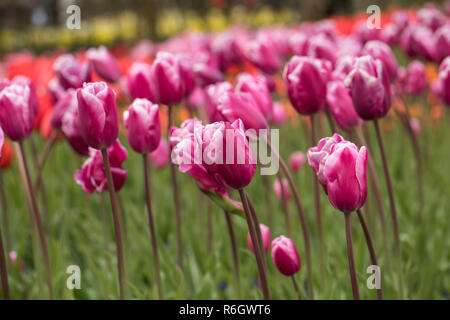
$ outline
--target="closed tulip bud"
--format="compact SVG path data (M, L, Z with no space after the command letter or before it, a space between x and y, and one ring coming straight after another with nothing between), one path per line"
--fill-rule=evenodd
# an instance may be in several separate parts
M213 53L217 58L221 69L226 70L229 66L242 63L244 57L243 53L242 46L244 39L242 39L242 30L237 29L237 30L226 31L215 36L211 43L211 49Z
M280 125L286 122L288 117L284 108L280 103L277 102L273 104L273 111L271 121L271 123L278 125Z
M69 54L63 54L55 60L53 67L59 81L63 88L66 89L71 88L76 89L82 87L83 83L91 81L90 74L90 68L88 63L80 64L73 55Z
M34 112L32 108L32 95L30 87L27 85L22 84L8 83L0 92L0 125L9 138L14 141L21 141L27 138L31 133L34 127Z
M149 158L151 162L154 166L155 168L160 169L164 168L169 162L169 146L166 140L162 138L158 146L153 152L149 154Z
M75 151L81 155L85 156L89 156L89 147L81 134L79 127L78 112L75 104L75 108L69 108L63 115L61 119L61 126L60 128L70 145Z
M194 90L196 86L196 83L195 74L193 70L193 65L194 63L191 58L187 55L178 55L177 57L179 65L179 68L182 86L184 96L189 96Z
M342 81L330 81L327 86L327 105L333 117L341 128L345 130L350 130L357 126L361 125L363 121L358 115L355 110L353 104L352 99L349 94L347 89Z
M78 111L80 131L87 144L91 147L97 149L107 148L115 142L118 136L118 118L116 104L116 93L104 82L97 82L93 83L87 83L81 88L77 90Z
M65 92L64 96L59 99L54 108L51 121L52 126L56 129L60 129L62 124L62 119L65 113L72 109L77 109L77 95L75 89L69 89Z
M278 179L274 181L273 188L276 195L278 199L282 201L286 201L290 200L291 196L289 189L288 181L284 178L283 178L281 184L280 181Z
M131 67L128 73L127 79L128 85L128 89L129 93L133 100L137 98L145 98L151 101L154 99L151 87L152 86L151 77L151 67L149 64L141 62L135 62Z
M400 74L399 78L399 82L401 86L401 89L410 94L419 95L424 92L427 86L426 73L425 66L419 61L415 60L409 64L407 68Z
M83 190L90 195L92 192L101 193L108 189L107 179L101 151L100 150L90 149L90 155L83 165L81 170L76 171L74 176L77 183L82 186ZM121 167L127 156L127 152L117 139L111 146L106 149L110 164L114 187L116 191L120 190L124 184L128 174L128 172Z
M243 73L238 76L236 85L235 89L239 92L245 92L250 94L257 105L259 109L266 119L270 119L272 115L273 107L273 103L265 79L261 76L253 76L247 73Z
M249 184L253 178L256 168L256 162L245 133L243 122L239 119L232 123L215 123L205 126L203 133L203 161L208 172L212 176L222 185L227 188L239 189L243 188Z
M116 82L119 78L121 74L119 66L117 61L113 55L109 51L106 47L102 46L98 48L92 48L87 51L87 56L92 64L94 69L100 77L104 79L109 82Z
M222 115L220 116L230 122L233 122L239 119L242 121L246 129L252 129L257 130L270 128L263 114L258 107L258 105L250 94L245 92L225 91L218 97L217 111Z
M450 55L450 25L445 25L440 28L434 33L434 39L433 39L435 50L436 56L436 61L438 62L442 62L446 57Z
M280 236L272 241L272 258L275 265L280 272L284 275L288 276L292 276L300 270L301 266L301 262L299 254L297 249L294 243L291 239L284 236Z
M334 66L336 62L336 58L337 50L336 44L323 34L319 34L319 35L312 37L309 42L308 52L308 56L316 58L321 59L327 60Z
M275 46L268 36L261 36L260 37L250 42L247 46L245 50L246 55L249 60L254 64L262 71L269 74L273 74L278 72L282 66L281 61Z
M439 70L439 74L437 88L441 98L446 104L450 106L450 57L449 55L441 64Z
M219 99L223 93L227 92L231 92L233 89L232 85L228 82L221 82L211 85L206 88L206 111L208 118L210 122L224 121L226 120L218 110Z
M391 89L388 74L384 69L383 64L380 60L376 60L369 56L363 56L356 59L352 70L347 76L344 81L345 85L348 89L353 102L354 107L359 117L365 120L374 120L385 116L389 111L391 104Z
M359 209L364 205L367 194L367 149L363 146L360 150L353 143L343 140L340 136L335 134L332 138L328 138L322 139L317 147L310 148L308 152L308 159L310 164L317 173L319 180L325 188L331 203L335 208L343 212L351 212Z
M193 66L194 75L199 86L204 87L220 82L224 81L224 76L221 71L217 68L209 65L203 62L195 62Z
M444 22L445 18L441 12L437 7L424 7L417 11L417 16L420 23L434 31L438 29Z
M17 84L25 86L28 86L30 90L30 97L29 102L30 100L30 106L33 111L34 115L36 116L38 112L38 100L36 88L30 78L24 76L18 75L13 78L11 82L13 84Z
M65 89L62 87L57 78L53 78L49 81L48 86L51 100L53 105L55 105L61 97L62 98L65 94Z
M421 126L419 120L416 118L412 118L410 122L410 125L413 132L416 136L420 134L421 130Z
M270 228L263 224L260 224L259 226L261 234L263 245L264 252L267 254L270 248L271 240ZM250 234L248 233L247 239L250 250L254 253L254 249Z
M331 66L323 61L314 58L294 56L286 65L284 72L284 78L287 85L289 98L296 111L303 115L310 115L318 112L325 106L326 92L326 82L328 81L329 73Z
M161 129L159 115L159 109L158 105L152 103L146 99L135 99L127 111L124 112L124 124L127 129L127 138L133 150L139 153L148 153L153 151L158 147L161 136Z
M383 63L384 67L388 73L390 79L393 80L397 77L398 65L395 57L390 47L385 43L380 41L374 40L375 41L370 41L366 43L362 51L362 55L369 55L376 59L380 59Z
M421 25L414 24L410 24L402 33L400 39L400 45L405 52L409 57L422 57L429 60L433 60L436 59L436 53L434 44L432 40L433 38L433 31L426 27Z
M291 154L289 158L289 163L291 167L294 172L298 172L303 166L306 162L306 157L304 153L300 151L296 151Z
M153 97L153 102L167 105L171 105L180 103L184 95L179 64L176 58L173 54L166 52L159 52L156 57L152 65L151 72L151 77Z

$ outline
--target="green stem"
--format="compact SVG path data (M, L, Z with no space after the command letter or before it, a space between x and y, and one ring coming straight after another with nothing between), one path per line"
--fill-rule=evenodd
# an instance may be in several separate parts
M347 249L349 268L350 277L351 281L353 297L354 300L360 300L356 274L355 263L354 259L353 246L351 226L351 214L350 212L346 212L345 214L344 212L345 220L346 237L347 243Z
M236 240L233 226L232 221L232 217L230 213L225 211L225 215L228 229L228 234L229 232L231 246L232 256L233 267L234 281L235 290L236 298L240 300L240 281L239 262L239 258L237 244Z

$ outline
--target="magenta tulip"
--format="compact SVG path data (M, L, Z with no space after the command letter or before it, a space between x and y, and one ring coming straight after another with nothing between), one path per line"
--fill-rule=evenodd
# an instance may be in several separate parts
M133 150L139 153L149 153L155 150L159 144L161 136L161 129L159 115L159 109L158 105L152 103L146 99L135 99L127 111L124 112L124 124L127 130L127 138Z
M92 192L101 193L108 189L107 179L101 151L97 150L90 148L90 155L83 165L81 170L76 171L74 176L77 183L82 186L84 191L89 194L94 193ZM122 163L127 159L127 152L117 139L111 146L107 148L107 152L110 163L115 191L119 191L123 186L127 177L128 172L122 168Z
M449 55L441 64L439 70L439 74L437 88L441 98L446 104L450 106L450 57Z
M289 163L291 167L294 172L298 172L303 167L306 162L306 157L304 153L300 151L296 151L291 154L289 158Z
M90 74L90 68L89 63L80 64L74 56L70 54L63 54L56 59L53 66L55 72L59 81L63 88L67 89L70 88L76 89L82 87L85 82L91 81Z
M442 62L446 57L450 55L450 25L446 24L437 30L434 34L434 38L433 40L435 52L435 57L437 62Z
M416 118L412 118L410 122L410 125L413 132L416 136L420 134L421 130L421 126L419 120Z
M444 15L441 12L437 7L433 7L429 6L430 7L425 7L418 10L417 12L417 16L420 24L424 25L425 26L434 31L438 29L444 23L445 19Z
M14 83L6 83L0 93L0 125L7 136L14 141L21 141L29 137L34 127L34 114L32 106L33 104L32 93L29 85Z
M168 164L169 160L169 146L166 140L162 138L158 146L153 152L149 154L149 159L156 169L161 169L165 167Z
M275 102L273 105L273 111L271 121L271 123L278 125L284 124L287 121L288 117L286 112L284 108L279 102Z
M76 110L78 106L76 90L72 89L68 89L64 94L58 101L54 107L51 121L52 127L56 129L60 129L62 125L62 119L66 112L73 109Z
M279 56L275 46L268 36L261 36L256 39L248 43L245 52L248 59L254 64L262 71L269 74L273 74L279 71L282 65L281 60Z
M403 90L407 93L415 95L419 95L424 92L427 86L426 72L425 67L420 61L416 60L411 62L406 69L401 71L399 77L399 82L402 90Z
M151 73L151 67L149 64L141 62L135 62L131 67L128 73L127 78L128 89L129 93L133 100L137 98L145 98L153 102L154 97L151 88L152 83L150 75Z
M330 201L333 206L340 211L348 213L359 209L364 205L367 194L367 178L366 174L367 166L367 149L363 146L360 150L352 143L344 140L336 133L333 137L321 139L318 146L309 149L308 154L308 159L310 164L316 172L320 181L326 190Z
M303 115L310 115L318 112L325 106L326 92L326 83L328 79L331 66L328 62L314 58L294 56L286 65L284 72L284 78L287 85L289 98L296 111Z
M267 254L270 248L271 241L271 237L270 228L263 224L261 224L259 225L260 229L262 238L264 252ZM249 232L247 238L248 245L252 253L253 251L254 253L254 249L250 234Z
M48 84L48 88L50 95L51 100L53 105L55 105L61 97L62 98L65 94L65 90L61 85L59 82L59 80L55 77L50 80Z
M291 239L284 236L280 236L272 241L272 258L275 265L280 272L284 275L288 276L292 276L300 270L301 266L301 262L299 254L297 249L294 243Z
M75 104L75 106L68 109L64 114L61 119L61 126L60 128L70 145L75 151L81 155L85 156L89 156L89 147L81 134L78 123L78 113L77 109Z
M265 78L262 76L254 76L247 73L243 73L238 75L235 89L239 92L245 92L250 94L257 105L259 109L266 119L270 119L272 115L273 109L273 104L270 93Z
M194 90L196 86L196 81L195 74L193 70L193 66L194 62L188 55L178 55L177 58L179 66L180 77L181 77L182 88L184 96L189 96Z
M287 179L283 178L281 184L280 181L278 179L274 181L273 188L276 195L279 200L284 201L289 201L291 197L290 190L289 192L289 187Z
M218 107L219 101L219 97L221 97L223 93L227 92L231 92L233 89L232 85L228 82L218 82L220 83L213 84L208 86L205 91L206 93L206 111L208 118L210 122L224 121L226 120L220 112L219 113Z
M153 100L149 99L153 102L167 105L171 105L180 103L184 95L183 89L183 85L180 71L179 62L173 54L166 52L158 52L158 53L151 67L150 79L152 84L151 89L153 93Z
M323 34L318 35L313 37L309 40L308 52L308 56L315 58L327 60L334 66L336 62L337 54L337 49L336 44Z
M393 80L397 77L398 65L395 57L390 47L385 43L380 41L374 40L375 41L370 41L366 43L362 51L362 55L371 55L374 59L378 59L382 61L385 69L388 73L390 79Z
M96 149L100 149L107 148L115 142L118 136L118 118L116 104L116 93L104 82L96 82L94 83L87 83L81 88L77 90L78 107L78 111L80 131L87 144Z
M358 115L355 110L353 104L352 99L349 94L347 89L342 81L332 81L327 84L327 105L333 117L341 128L345 130L350 130L357 126L361 125L363 121Z
M102 46L98 48L92 48L87 51L87 57L92 64L94 69L100 77L104 79L109 82L116 82L119 78L121 74L119 66L117 61L113 55L109 51L106 47Z
M345 79L345 84L348 89L352 99L355 110L359 117L365 120L374 120L385 116L389 111L391 104L391 89L388 75L383 66L382 61L373 59L371 56L366 55L356 59L354 65L353 70L349 73Z

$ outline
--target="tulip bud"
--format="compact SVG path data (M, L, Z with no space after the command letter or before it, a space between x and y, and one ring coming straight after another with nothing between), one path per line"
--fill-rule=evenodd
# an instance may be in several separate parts
M438 29L443 23L445 19L440 10L436 7L426 7L419 9L417 12L417 16L420 23L425 26L434 31Z
M182 86L184 96L189 96L194 90L196 86L196 83L195 74L193 70L193 63L194 63L190 57L186 55L178 55L177 57L179 65L179 68Z
M409 64L405 71L401 72L399 78L399 82L402 89L406 92L410 94L419 95L425 90L427 85L426 74L425 66L419 61L415 60Z
M56 129L60 129L62 124L62 119L65 113L72 109L77 109L77 95L75 89L68 89L63 96L59 99L54 108L51 121L52 126Z
M235 88L237 92L245 92L251 95L259 109L266 119L270 119L272 115L273 103L265 79L261 76L253 76L247 73L241 73L237 78L237 82Z
M87 83L81 88L77 90L78 110L80 132L88 145L96 149L107 148L115 142L118 136L118 118L116 104L116 93L104 82L95 82L93 83Z
M439 89L437 90L439 93L441 98L446 104L450 106L450 57L447 57L441 64L439 70L439 74L437 86L435 86Z
M366 43L362 51L362 55L370 55L372 58L382 60L384 67L388 73L390 79L393 80L397 77L398 65L395 57L390 47L386 44L380 41L374 40L375 41L370 41Z
M49 81L48 86L51 100L53 105L57 105L56 104L60 98L62 98L65 94L65 89L62 87L57 78L53 78Z
M209 85L206 89L206 111L208 118L210 122L224 121L226 120L219 111L218 108L219 101L219 97L221 97L223 93L228 92L233 90L233 88L229 82L220 82L215 84Z
M341 81L330 81L327 86L327 104L330 111L333 117L341 128L345 130L350 130L357 126L361 125L363 121L358 115L355 110L353 104L352 99L349 94L343 82Z
M312 168L316 171L318 179L325 189L332 205L337 209L344 212L350 212L359 209L364 205L367 194L367 178L366 174L367 166L367 149L363 146L360 150L352 143L344 140L341 136L334 134L332 137L321 139L317 147L310 148L308 152L308 161Z
M365 120L374 120L385 116L389 110L391 105L391 89L388 76L380 60L375 60L370 56L363 56L356 59L354 65L353 69L347 76L344 81L345 85L348 89L353 102L354 107L359 117Z
M158 105L152 103L146 99L135 99L127 111L124 112L124 124L127 129L127 138L133 150L139 153L148 153L153 151L158 147L161 136L161 132L159 116L159 109Z
M88 63L81 64L77 61L73 55L69 54L63 54L56 59L53 67L56 74L60 83L64 89L72 88L75 89L82 87L83 83L91 81L90 74L90 68Z
M321 60L305 57L294 56L286 65L284 72L284 78L287 85L289 98L296 111L303 115L308 115L316 113L322 109L325 105L326 93L326 83L328 79L331 66L327 63Z
M280 272L284 275L288 276L292 276L300 270L301 266L301 262L299 254L296 247L294 243L291 239L284 236L280 236L272 241L272 258L275 265Z
M81 170L76 171L74 177L78 185L81 185L84 191L89 194L94 193L92 192L101 193L108 189L108 185L102 154L100 150L91 149L90 150L90 155L83 165ZM111 146L106 149L110 164L114 187L116 191L120 190L124 184L128 174L128 172L122 168L122 163L127 159L127 150L120 144L119 140L115 140Z
M260 36L260 37L250 42L245 50L247 58L261 70L265 73L272 74L276 73L280 70L281 66L281 61L279 56L274 45L270 39L266 36Z
M450 25L444 25L435 32L434 35L433 41L435 49L436 56L435 57L437 62L442 62L445 58L446 57L450 55Z
M276 102L273 105L273 111L271 121L273 124L280 125L286 122L286 121L288 117L284 108L280 103Z
M165 167L168 164L169 160L169 146L166 140L165 139L161 139L159 144L157 148L151 153L149 155L150 160L157 169L161 169Z
M61 130L65 136L70 145L75 151L81 155L85 156L89 156L89 147L81 134L79 127L78 112L75 104L75 108L69 108L63 115L61 119Z
M304 153L300 151L298 151L292 153L289 158L289 163L291 167L294 172L298 172L303 166L306 162L306 157Z
M127 79L129 92L133 100L137 98L145 98L153 102L153 96L151 88L152 83L150 78L151 70L151 66L145 63L141 62L135 62L131 67L128 73Z
M283 178L281 184L280 181L278 179L274 181L273 188L276 195L279 200L284 201L289 201L291 196L289 189L288 181L284 178Z
M14 83L8 83L0 92L0 125L9 138L14 141L21 141L27 138L31 133L34 127L34 113L32 107L32 96L30 86L24 84Z
M151 74L152 90L154 99L153 102L168 105L180 103L184 95L179 64L176 58L173 54L166 52L159 52L156 57L156 58L151 67Z
M267 254L270 248L271 239L270 228L263 224L260 224L259 226L261 234L263 245L264 252ZM254 249L250 234L249 232L247 238L249 249L254 253Z
M113 55L109 51L106 47L102 46L98 48L92 48L87 51L87 56L94 68L98 75L104 79L109 82L116 82L119 78L121 74L119 66L117 61Z
M413 132L417 137L420 134L421 130L421 126L419 120L416 118L412 118L410 122L410 123L411 128Z
M319 35L312 37L309 42L308 52L308 56L315 58L327 60L334 66L336 62L336 58L337 48L334 42L329 39L328 37L323 34L319 34Z

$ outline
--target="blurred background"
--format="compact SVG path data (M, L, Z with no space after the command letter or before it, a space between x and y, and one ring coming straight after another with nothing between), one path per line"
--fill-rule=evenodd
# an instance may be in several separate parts
M231 24L242 24L250 27L278 24L293 24L303 21L314 20L337 15L364 14L369 5L379 5L383 11L393 8L406 7L417 7L425 4L424 0L289 0L283 1L273 0L116 0L1 0L0 4L0 54L27 48L37 52L63 47L69 50L87 46L94 46L100 44L111 45L123 42L132 43L145 38L154 41L160 41L181 32L192 31L221 31ZM70 29L66 28L66 22L70 14L65 12L69 5L78 5L81 11L81 29ZM432 1L439 5L443 1Z

